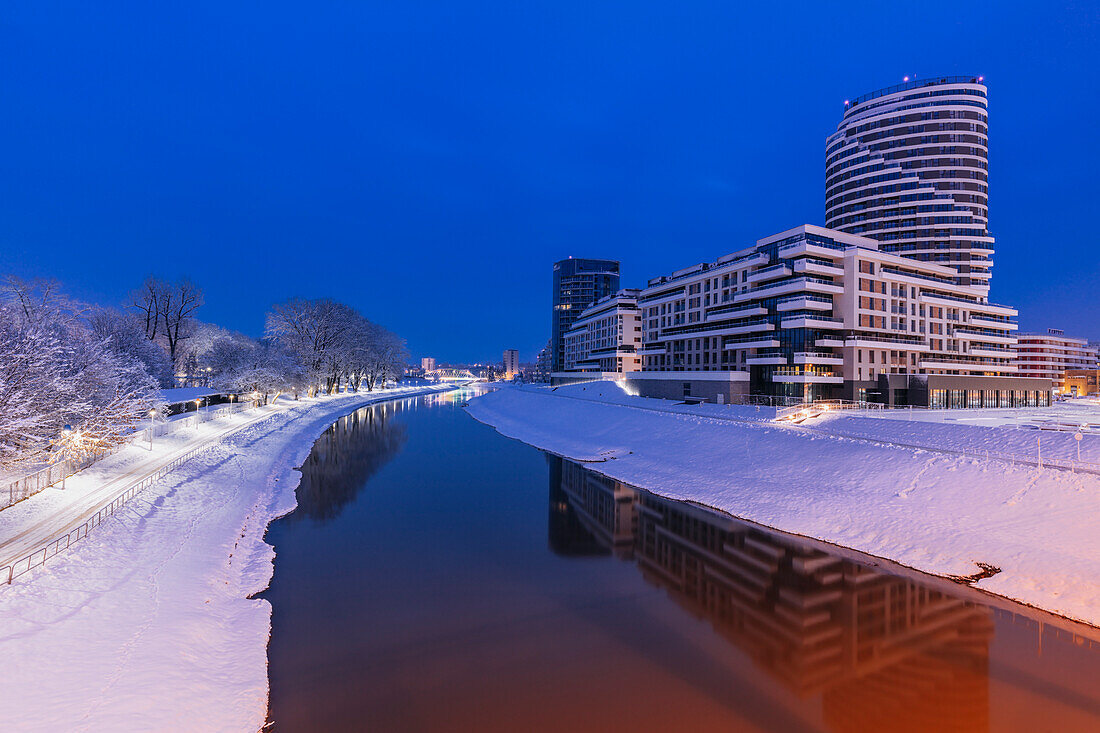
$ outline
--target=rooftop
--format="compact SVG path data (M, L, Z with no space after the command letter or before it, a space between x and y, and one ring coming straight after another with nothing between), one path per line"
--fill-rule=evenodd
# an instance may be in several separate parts
M845 101L846 114L857 106L867 101L892 94L913 89L944 84L983 84L984 76L945 76L932 78L916 79L874 91Z

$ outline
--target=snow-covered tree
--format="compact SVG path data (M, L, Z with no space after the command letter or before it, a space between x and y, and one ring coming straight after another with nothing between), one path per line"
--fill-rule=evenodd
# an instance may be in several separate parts
M305 370L312 391L336 392L343 383L356 390L362 384L370 389L403 373L408 354L401 339L391 332L371 322L353 308L327 299L313 300L292 299L273 307L267 316L266 334L270 340L283 346L297 357Z
M206 357L212 370L211 385L217 388L235 392L258 393L263 395L287 393L297 396L307 389L307 381L304 370L295 356L277 344L256 342L244 343L236 339L226 339L217 341Z
M120 442L146 414L158 404L157 386L138 358L122 349L112 348L111 339L98 336L86 317L88 307L64 297L54 283L27 283L8 278L0 295L0 466L39 458L52 447L78 455L108 448ZM62 430L68 424L73 430Z
M172 366L164 349L146 337L141 317L112 308L93 308L88 317L88 323L94 335L105 344L107 348L119 354L128 355L142 364L148 374L162 387L174 387L174 377Z

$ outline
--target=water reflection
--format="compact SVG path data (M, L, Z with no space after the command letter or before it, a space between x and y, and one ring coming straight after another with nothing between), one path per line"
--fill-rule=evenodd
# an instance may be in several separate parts
M394 418L404 407L403 401L365 407L338 420L317 440L308 458L301 468L302 478L297 491L298 508L287 519L292 522L307 518L316 522L325 523L337 517L365 486L369 478L401 451L407 440L407 426Z
M550 457L550 546L563 556L603 553L633 560L647 579L696 616L707 619L717 633L752 659L756 666L801 698L820 695L823 723L833 731L873 731L988 730L990 726L990 648L995 632L995 615L1014 617L955 595L827 553L816 543L778 534L701 507L664 499L605 477L567 460ZM1095 697L1079 699L1066 695L1079 710L1096 713ZM1082 647L1084 640L1070 633L1056 636ZM1039 643L1045 632L1039 623Z
M267 536L279 553L271 586L263 595L273 606L270 647L271 715L277 731L438 731L473 732L692 731L1100 730L1100 655L1092 641L1098 634L1009 603L993 608L973 589L875 565L873 559L762 529L689 504L668 501L543 454L471 419L460 407L469 394L458 392L362 411L325 434L307 463L298 511L273 524Z

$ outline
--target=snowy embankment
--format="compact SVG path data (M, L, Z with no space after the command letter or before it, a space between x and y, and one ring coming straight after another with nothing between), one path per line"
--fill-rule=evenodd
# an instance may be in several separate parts
M1100 513L1100 476L1021 465L981 457L983 450L1028 450L1038 440L1034 431L837 416L808 429L759 421L755 407L684 406L625 395L613 385L589 384L556 389L501 389L470 401L468 413L505 435L575 460L601 462L593 468L609 476L671 498L698 502L771 527L827 541L939 576L969 577L982 571L978 563L999 568L1001 572L973 583L974 587L1095 625L1100 625L1100 535L1094 524ZM1064 456L1078 448L1072 434L1049 434L1050 449ZM1081 442L1082 459L1100 463L1100 436L1086 435ZM971 456L887 444L895 436L905 444L974 452ZM830 431L859 433L870 441L830 435Z
M273 570L274 549L262 540L269 521L294 509L299 467L317 438L337 418L371 402L439 391L428 388L339 395L263 408L252 416L234 416L193 431L192 442L215 437L210 447L131 500L122 509L69 550L0 591L0 655L6 662L6 675L0 690L0 730L112 730L256 731L265 723L268 685L266 648L270 629L270 604L250 597L267 587ZM38 516L0 512L0 535L15 537L60 508L94 492L88 485L142 472L152 453L186 449L187 436L176 436L142 455L135 445L95 465L93 474L70 479L70 497L53 488L12 508L26 513L41 496ZM244 427L227 434L234 421Z

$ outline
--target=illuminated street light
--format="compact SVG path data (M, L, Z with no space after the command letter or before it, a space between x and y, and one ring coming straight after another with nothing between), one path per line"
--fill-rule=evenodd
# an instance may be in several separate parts
M68 424L64 424L62 431L62 435L64 439L63 450L65 450L69 439L72 434L72 426ZM62 490L66 489L65 484L66 476L63 474L61 485Z

